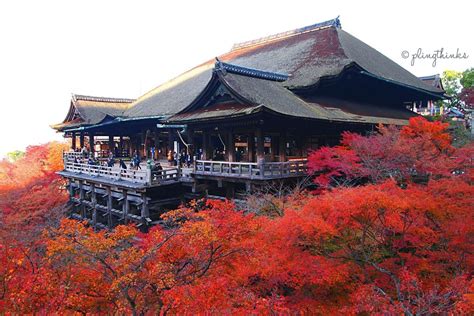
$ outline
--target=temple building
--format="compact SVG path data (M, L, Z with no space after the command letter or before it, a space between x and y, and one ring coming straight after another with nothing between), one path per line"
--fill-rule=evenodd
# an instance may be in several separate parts
M441 88L424 82L379 52L343 30L338 18L298 29L235 45L229 52L208 61L157 87L135 100L73 95L67 116L63 122L52 127L71 139L72 151L64 155L65 169L59 173L68 180L71 199L75 206L73 216L90 220L93 225L111 227L119 223L134 221L145 228L159 221L159 215L167 208L186 200L206 195L232 198L239 197L275 181L296 181L306 176L306 158L309 152L322 146L337 144L343 131L370 132L379 124L405 125L410 117L419 115L407 109L407 104L440 100L446 96ZM82 154L76 149L86 147L98 160L111 154L127 161L127 169L113 166L92 165L78 159ZM137 170L129 168L127 158L138 155L145 161L155 160L162 161L163 170L155 170L145 163ZM170 152L187 154L189 164L170 166L167 161Z

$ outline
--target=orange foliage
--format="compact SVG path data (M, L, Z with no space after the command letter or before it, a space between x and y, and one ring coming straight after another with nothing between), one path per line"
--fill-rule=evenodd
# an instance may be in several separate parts
M472 164L472 146L457 150L451 147L442 125L416 121L401 130L381 127L379 136L365 137L346 133L344 144L334 152L327 148L321 155L326 168L336 167L327 179L355 174L373 182L355 187L336 187L319 195L298 195L295 202L286 204L281 216L267 217L238 211L231 201L197 201L163 215L164 225L155 227L147 234L140 233L134 226L119 226L113 231L96 232L85 224L64 218L60 223L46 221L66 199L53 172L59 165L56 155L40 148L30 149L20 165L35 162L32 168L40 174L26 177L26 171L4 162L1 170L9 174L2 179L2 209L3 221L0 233L0 313L80 314L259 314L470 314L473 310L474 234ZM390 179L387 172L406 167L408 163L421 173L429 173L430 177L422 183L405 178ZM406 160L384 161L393 154L403 152L407 148L414 150ZM388 139L394 147L389 154L376 148ZM434 176L433 166L442 166L441 161L449 165ZM435 161L428 168L418 160L427 157ZM376 173L367 173L368 162L379 167ZM13 181L15 175L25 183L21 185ZM331 166L331 159L340 159Z

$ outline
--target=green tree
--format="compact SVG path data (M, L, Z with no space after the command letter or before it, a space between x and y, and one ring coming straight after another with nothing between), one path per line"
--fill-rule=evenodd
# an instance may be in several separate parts
M467 89L468 88L474 87L474 68L472 68L465 70L462 74L462 75L460 79L460 83L462 86L462 87Z
M14 162L23 157L25 153L24 152L19 150L15 150L15 151L10 152L6 154L8 160L12 162Z
M442 77L442 83L444 88L446 92L452 99L446 100L445 105L448 107L454 107L459 105L460 101L458 95L460 92L462 87L460 81L462 77L462 73L452 70L444 70Z

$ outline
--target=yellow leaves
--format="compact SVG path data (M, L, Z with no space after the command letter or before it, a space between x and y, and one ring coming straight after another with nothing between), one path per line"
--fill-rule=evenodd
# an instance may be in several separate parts
M181 231L189 237L189 242L192 244L207 244L213 242L218 241L218 239L215 228L209 221L200 221L198 222L188 222L182 227Z

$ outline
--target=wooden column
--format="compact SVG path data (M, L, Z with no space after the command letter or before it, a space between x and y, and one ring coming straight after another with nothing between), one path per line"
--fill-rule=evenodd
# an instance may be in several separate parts
M92 224L95 230L97 227L97 197L96 195L95 184L91 184L91 205L93 210L92 217Z
M263 132L261 128L257 128L256 132L257 142L257 162L263 161L265 160L264 149L264 139Z
M148 154L147 141L147 131L143 131L141 135L141 142L143 145L143 156L145 159L148 158Z
M73 202L74 194L74 186L73 188L74 181L71 179L69 179L69 188L68 186L69 194L69 198L70 202Z
M128 194L126 189L124 189L123 192L123 199L124 197L123 204L123 210L122 208L123 213L124 223L127 224L128 222L129 204L128 198Z
M94 158L95 146L94 135L95 134L91 133L89 135L89 140L90 152Z
M123 156L123 136L120 136L119 141L119 155L122 156Z
M194 132L192 129L188 128L186 135L186 139L188 146L188 154L192 157L194 154Z
M106 188L107 196L107 224L109 229L113 228L112 227L112 208L113 204L112 203L113 201L110 187L108 187Z
M155 153L155 157L151 157L153 158L156 159L159 159L159 149L160 137L159 139L160 134L159 130L156 130L154 134L154 141Z
M84 132L80 132L80 144L81 150L84 146Z
M235 162L235 142L234 135L232 131L229 131L227 136L226 153L227 158L229 162Z
M247 144L248 154L248 160L249 162L253 162L254 160L254 156L255 138L254 133L249 133L248 138Z
M142 195L142 200L143 202L141 212L141 219L144 225L146 225L146 219L149 218L149 211L147 198L145 194L143 192Z
M115 148L114 137L113 135L109 135L108 145L109 147L109 153L111 153L115 155L115 150L114 150Z
M279 144L279 160L280 162L284 162L287 160L286 155L286 144L287 140L286 135L286 131L285 133L284 131L280 133Z
M81 217L84 218L86 217L85 214L84 195L83 181L79 179L79 198Z
M203 150L202 155L202 159L204 160L208 160L210 159L209 146L209 137L207 133L207 131L203 131L202 149Z
M168 132L168 151L174 151L174 134L172 129L169 129Z
M273 162L275 159L275 154L278 148L278 144L279 138L277 136L273 135L271 137L271 161Z
M72 150L74 150L75 152L76 148L76 133L74 132L72 132L71 137L71 146Z

